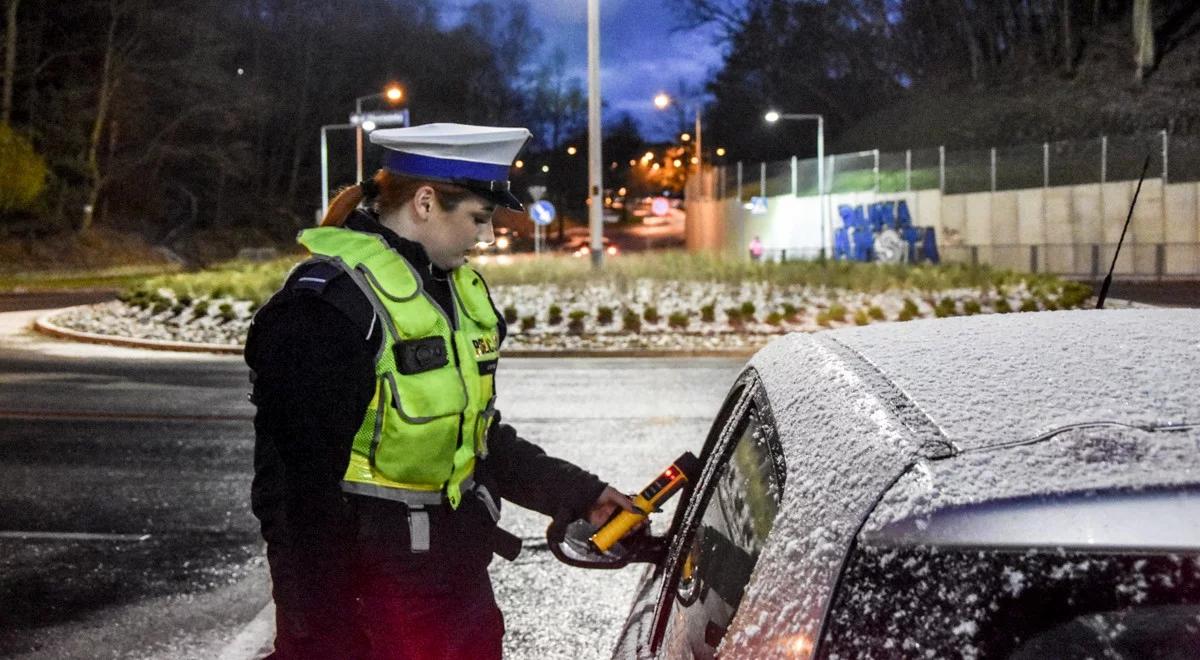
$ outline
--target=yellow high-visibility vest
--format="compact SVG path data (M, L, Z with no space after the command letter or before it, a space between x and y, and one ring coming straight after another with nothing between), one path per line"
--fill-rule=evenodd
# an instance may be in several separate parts
M379 235L335 227L323 227L301 231L298 241L312 252L313 258L337 265L351 277L374 308L377 326L384 332L375 361L376 390L354 439L342 490L419 505L437 504L443 495L457 509L464 491L470 485L477 457L486 455L486 436L494 415L494 376L499 355L498 319L481 275L465 266L452 270L450 280L453 302L453 320L425 291L413 267Z

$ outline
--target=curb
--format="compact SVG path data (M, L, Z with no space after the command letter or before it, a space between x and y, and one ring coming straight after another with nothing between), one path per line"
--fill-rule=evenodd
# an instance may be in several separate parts
M662 358L738 358L746 359L755 354L760 348L738 349L721 350L717 349L699 350L596 350L565 350L561 351L545 350L502 350L501 355L505 358Z
M189 352L228 355L242 355L243 347L239 345L210 344L148 339L139 339L85 332L62 327L50 321L50 317L72 308L52 310L34 320L33 329L37 332L52 337L84 343L174 352ZM504 351L503 356L507 358L733 358L748 359L760 348L736 348L738 349L672 350L659 349L637 350L633 349L617 350L541 350L521 349Z
M37 318L32 326L35 331L53 337L85 343L176 352L193 352L214 354L239 355L243 354L243 347L239 345L209 344L147 339L137 339L79 331L56 325L49 320L50 317L72 307L52 311Z

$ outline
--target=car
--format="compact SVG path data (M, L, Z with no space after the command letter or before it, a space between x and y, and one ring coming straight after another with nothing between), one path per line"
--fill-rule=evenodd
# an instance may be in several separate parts
M608 553L576 552L567 563L598 569L648 563L615 646L614 658L1102 658L1198 658L1200 650L1200 309L1130 309L1069 311L961 317L786 335L755 354L733 386L700 450L701 473L684 491L665 536L634 535ZM547 534L557 557L566 545L559 535Z
M563 244L560 248L561 251L575 257L585 257L591 254L590 238L585 236L571 240ZM602 242L606 256L617 256L620 252L619 248L606 236L602 236Z

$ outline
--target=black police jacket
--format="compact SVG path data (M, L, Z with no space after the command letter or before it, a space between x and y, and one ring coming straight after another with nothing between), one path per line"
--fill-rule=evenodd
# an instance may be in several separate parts
M434 582L484 570L491 557L490 536L494 525L482 502L466 496L456 511L445 505L431 514L430 552L416 554L409 552L405 508L399 503L345 495L340 489L354 436L374 391L374 357L382 333L368 301L349 278L333 267L318 264L295 269L281 289L257 313L250 329L244 357L252 371L256 439L252 507L267 542L311 558L312 575L351 575L354 561L387 566L412 582ZM548 456L539 447L519 437L511 425L495 423L488 438L489 456L477 464L475 479L501 498L550 516L582 516L607 485L597 477L565 461ZM431 297L447 310L452 303L447 275L432 265L420 244L396 236L368 212L357 211L347 220L346 228L379 234L415 267ZM501 324L501 343L507 331Z

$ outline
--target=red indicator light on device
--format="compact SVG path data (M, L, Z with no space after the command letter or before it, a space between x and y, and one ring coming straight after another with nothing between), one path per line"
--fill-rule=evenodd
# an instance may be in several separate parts
M670 466L672 467L667 468L663 474L663 476L669 479L669 480L674 479L677 475L677 471L674 466Z

